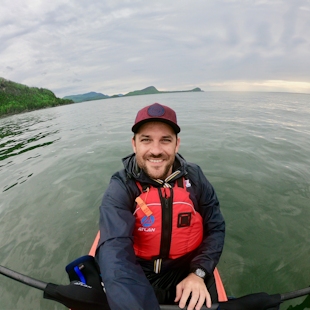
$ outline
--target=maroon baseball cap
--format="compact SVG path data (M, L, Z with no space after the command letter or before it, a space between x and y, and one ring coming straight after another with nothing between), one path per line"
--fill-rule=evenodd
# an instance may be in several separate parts
M180 132L180 128L177 123L177 119L175 111L168 107L160 104L159 103L155 103L153 104L145 107L138 111L132 130L135 133L139 132L138 131L140 126L147 122L152 121L158 121L166 123L172 127L176 134Z

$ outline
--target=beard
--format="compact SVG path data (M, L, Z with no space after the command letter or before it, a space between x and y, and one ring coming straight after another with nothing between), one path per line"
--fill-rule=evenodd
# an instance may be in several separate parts
M172 172L172 168L175 158L174 156L169 156L167 157L162 155L158 156L138 156L136 153L136 160L137 164L150 178L154 179L158 179L165 180ZM163 159L164 161L163 165L158 166L154 165L150 162L149 163L149 159Z

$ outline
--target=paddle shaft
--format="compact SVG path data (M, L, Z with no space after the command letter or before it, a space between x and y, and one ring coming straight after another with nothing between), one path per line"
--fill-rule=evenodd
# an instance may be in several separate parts
M47 285L47 283L30 277L22 274L0 265L0 274L1 274L19 282L38 289L44 291ZM170 310L181 309L176 305L162 305L160 306L161 310ZM214 310L218 309L218 304L213 304L211 308L202 307L204 308L201 309L207 309Z
M38 280L22 274L0 265L0 274L2 274L12 279L27 285L38 289L44 291L48 283ZM302 289L282 294L281 295L281 302L292 299L310 294L310 287L309 287ZM174 310L181 309L176 305L160 305L160 309L163 310ZM220 304L212 304L211 308L207 308L204 306L200 309L209 309L214 310L218 309L219 305Z
M4 267L0 265L0 274L1 274L19 282L35 288L44 291L47 285L47 283L30 277L19 273L8 268ZM161 305L160 308L162 310L173 310L180 309L178 306L174 305ZM207 308L213 310L219 309L218 308L218 304L213 304L211 308ZM208 309L205 307L201 308L204 309Z
M302 289L286 293L281 294L281 301L284 301L292 299L303 296L310 294L310 287L309 287Z
M38 289L44 291L47 285L47 283L30 277L19 273L17 272L2 266L0 266L0 274L2 274L12 279L27 285Z

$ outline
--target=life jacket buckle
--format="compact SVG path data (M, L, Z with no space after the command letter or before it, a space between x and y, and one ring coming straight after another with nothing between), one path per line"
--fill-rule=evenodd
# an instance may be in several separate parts
M160 273L162 264L162 260L163 259L159 258L155 260L154 261L154 271L156 274Z

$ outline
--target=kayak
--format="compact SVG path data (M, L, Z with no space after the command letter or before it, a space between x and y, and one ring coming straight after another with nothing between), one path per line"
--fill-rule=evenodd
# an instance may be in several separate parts
M98 288L98 273L96 268L89 268L95 271L91 274L95 275L95 286L84 285L81 281L73 281L66 285L59 285L42 281L12 270L0 265L0 274L17 281L40 290L44 292L43 298L58 302L70 309L81 310L91 309L96 310L101 310L105 308L108 303L102 294L102 288L100 283ZM227 300L226 293L219 273L216 268L214 273L219 300L219 303L212 304L210 310L216 310L220 309L225 310L243 310L254 309L261 310L279 307L282 302L310 294L310 287L298 290L280 294L276 294L270 295L264 292L254 293L237 298ZM88 266L94 267L94 264L88 264L90 261L94 261L94 257L100 236L98 232L92 245L88 255L81 257L85 263L87 259ZM175 310L179 309L177 305L160 305L160 310ZM208 309L204 307L202 309Z
M218 301L220 302L224 302L228 300L227 297L225 289L223 283L221 279L220 274L217 268L215 268L214 273L214 274L216 285L218 296ZM99 230L90 249L89 254L89 255L94 256L99 241L100 235L100 233Z

